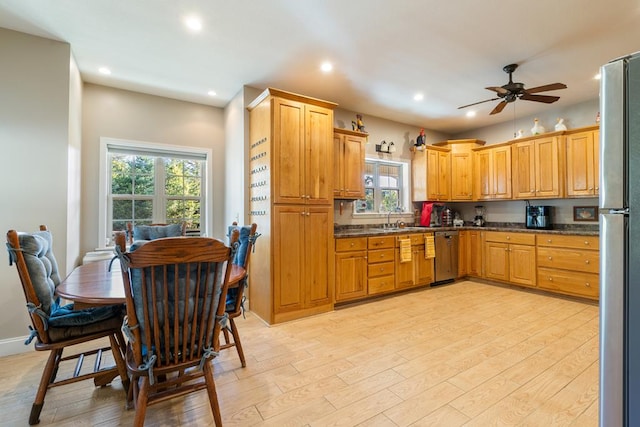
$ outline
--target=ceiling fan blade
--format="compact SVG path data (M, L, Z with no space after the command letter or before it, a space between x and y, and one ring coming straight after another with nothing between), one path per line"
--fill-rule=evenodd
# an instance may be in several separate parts
M458 109L462 109L468 107L476 105L483 103L492 101L500 99L501 98L491 98L493 99L489 99L482 101L477 102L459 107L458 108Z
M527 93L524 93L520 98L520 99L525 100L539 102L547 103L549 104L555 102L561 98L557 96L537 95L531 95Z
M532 88L530 89L525 89L525 92L530 94L553 90L566 89L567 87L565 84L561 83L551 83L553 84L549 84Z
M499 103L496 106L490 113L490 115L497 114L501 112L505 107L508 103L508 102L503 100Z
M499 94L504 95L508 94L508 90L507 90L502 87L486 87L485 89L493 91Z

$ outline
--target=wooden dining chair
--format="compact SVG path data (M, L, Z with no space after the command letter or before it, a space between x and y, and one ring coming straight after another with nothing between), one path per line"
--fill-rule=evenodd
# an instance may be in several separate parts
M233 233L229 247L218 239L203 237L173 237L147 241L135 241L126 253L126 238L122 231L116 234L116 248L121 264L126 298L127 320L123 328L128 338L126 357L126 366L131 379L131 392L129 397L135 407L134 426L142 426L148 405L206 388L216 427L222 424L213 374L212 360L220 349L219 336L225 311L225 302L231 265L239 233Z
M255 250L255 243L260 234L256 233L257 228L257 224L254 223L250 225L240 226L234 221L229 228L229 237L235 229L239 231L239 246L232 263L245 268L245 275L241 280L229 288L227 295L225 311L228 317L228 326L222 329L225 343L221 344L221 349L236 348L242 367L246 367L246 362L241 342L239 333L235 319L244 313L245 292L248 286L248 270L251 253ZM231 340L230 333L234 339Z
M126 395L129 383L123 356L125 341L120 329L125 312L123 305L105 306L74 311L73 304L61 306L55 292L60 280L57 263L52 248L52 236L45 226L40 226L40 232L26 233L9 230L7 234L7 245L11 264L15 264L19 275L32 325L30 327L31 334L25 343L26 346L35 338L35 351L49 351L49 356L44 368L29 418L30 426L39 423L46 393L50 388L93 378L95 386L103 386L109 384L113 378L120 374ZM84 351L68 355L63 355L64 351L75 345L94 341L94 347L83 346ZM111 350L116 367L104 367L103 353ZM82 365L85 360L94 360L93 371L87 371ZM70 360L76 362L74 369L66 369L67 364ZM63 378L58 379L59 370L63 364L65 368ZM111 345L104 347L104 340L107 336Z

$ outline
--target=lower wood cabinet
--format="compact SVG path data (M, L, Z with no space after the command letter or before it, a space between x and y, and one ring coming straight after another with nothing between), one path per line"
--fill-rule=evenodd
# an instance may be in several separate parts
M468 230L468 256L467 265L468 275L474 277L484 277L483 269L484 249L483 238L484 232L479 229Z
M532 287L536 287L536 259L535 234L523 233L495 232L485 232L485 260L484 269L486 278Z
M398 235L396 239L395 268L395 288L400 289L408 287L431 284L434 280L434 262L433 258L426 259L425 254L425 238L429 235L433 236L433 233L419 233L421 234ZM411 244L411 260L403 262L401 256L400 240L410 240Z
M367 271L368 275L368 294L372 295L392 291L395 289L395 236L387 235L387 236L368 237L368 267Z
M367 294L367 237L359 237L357 238L348 238L336 239L335 258L335 298L336 302L340 302L365 297Z
M538 236L537 250L538 279L538 287L555 292L594 299L599 299L599 238L595 236L577 236L542 234Z

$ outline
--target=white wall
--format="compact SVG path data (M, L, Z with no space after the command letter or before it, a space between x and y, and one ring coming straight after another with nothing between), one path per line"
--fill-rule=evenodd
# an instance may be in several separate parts
M85 84L83 92L82 167L82 235L81 250L82 254L99 246L98 220L99 160L99 147L100 137L106 137L174 145L208 148L213 150L213 171L209 185L213 185L213 200L209 208L213 213L213 224L207 235L223 239L225 235L225 209L224 205L225 165L225 139L223 110L219 108L90 84Z
M75 198L75 192L69 189L69 176L70 154L70 146L77 148L76 142L79 126L78 109L77 71L74 66L68 44L37 37L0 28L0 136L0 151L2 155L2 166L0 170L0 197L2 201L0 212L0 228L3 234L10 229L33 231L41 224L46 224L53 233L54 248L62 275L67 273L68 258L75 258L73 243L67 251L67 232L74 224L75 204L68 208L69 197ZM9 267L6 256L0 264L0 282L2 286L2 296L0 304L0 356L14 351L31 351L30 347L22 345L21 339L28 334L27 326L30 322L27 315L24 297L15 266ZM77 226L72 233L77 234Z

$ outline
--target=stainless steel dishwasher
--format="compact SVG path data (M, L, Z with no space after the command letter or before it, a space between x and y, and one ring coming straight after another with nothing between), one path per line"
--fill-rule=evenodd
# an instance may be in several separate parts
M458 267L458 243L459 235L458 231L442 231L435 233L435 284L443 283L452 281L457 277Z

